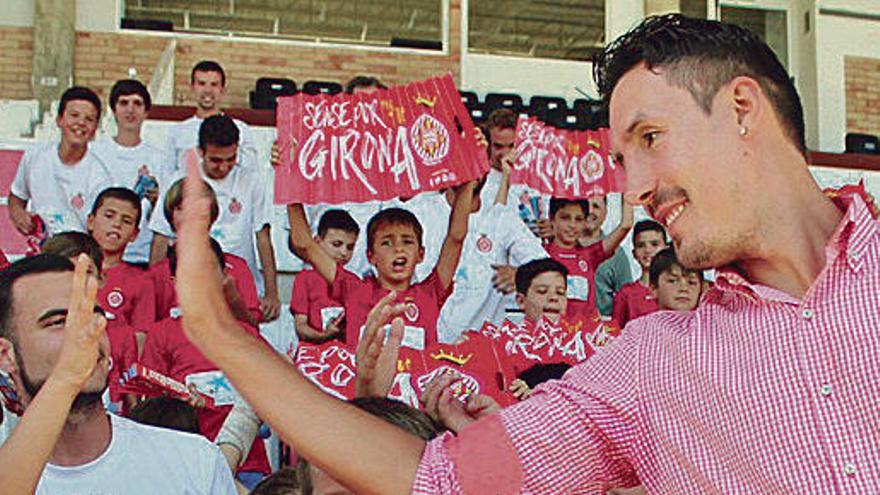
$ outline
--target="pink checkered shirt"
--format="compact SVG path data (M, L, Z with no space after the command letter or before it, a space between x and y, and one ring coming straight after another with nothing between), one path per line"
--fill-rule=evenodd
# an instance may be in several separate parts
M694 313L659 312L631 323L616 342L559 380L538 388L531 399L468 426L457 437L448 434L427 445L412 492L419 494L458 493L604 494L606 489L642 483L650 494L880 494L880 227L860 198L841 198L846 215L826 247L827 265L802 299L747 281L731 270L721 270L716 284Z

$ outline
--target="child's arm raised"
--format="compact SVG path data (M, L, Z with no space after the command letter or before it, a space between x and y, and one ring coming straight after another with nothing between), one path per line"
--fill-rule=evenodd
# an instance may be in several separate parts
M308 224L302 203L296 203L287 205L288 216L290 225L290 245L296 255L312 265L317 272L331 285L336 277L337 266L334 259L321 248L311 235L311 230Z
M410 494L425 442L401 429L326 394L310 383L279 355L247 333L240 331L223 297L219 277L211 276L208 232L208 202L199 198L202 184L193 173L186 182L179 237L179 260L176 281L183 317L183 326L188 337L206 356L223 370L243 397L274 430L300 454L354 492L372 494ZM386 324L393 314L390 297L385 297L367 318L366 332L375 333ZM301 208L291 208L299 224L292 222L294 228L303 229L305 219Z
M265 285L264 290L264 294L260 301L261 310L263 314L263 321L271 321L278 318L280 309L280 304L277 286L277 281L276 262L270 232L270 226L266 225L256 233L256 243L259 257L263 268Z
M625 199L621 198L621 221L615 230L602 240L604 250L610 256L621 244L633 226L634 220L634 215L633 206L627 203Z
M472 206L474 189L477 181L471 181L458 187L450 215L449 227L441 249L435 270L443 287L448 288L451 284L460 259L463 243L468 231L468 221Z

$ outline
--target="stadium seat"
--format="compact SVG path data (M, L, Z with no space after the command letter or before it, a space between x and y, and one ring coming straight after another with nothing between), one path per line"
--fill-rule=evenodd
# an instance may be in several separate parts
M477 94L471 91L460 91L461 99L462 102L466 108L470 109L479 107L480 105L479 99Z
M484 114L488 116L493 111L500 108L506 108L511 110L518 114L523 112L525 108L519 95L510 93L490 93L486 95L483 106Z
M569 115L573 114L576 120L575 128L580 129L595 129L608 126L608 110L606 105L601 100L595 100L579 99L574 101L573 110Z
M528 114L535 117L549 125L559 128L563 128L568 127L566 119L568 110L566 101L559 97L533 96L530 100L528 110Z
M859 133L847 133L845 137L845 152L850 153L880 154L880 140L877 136Z
M297 93L297 87L295 82L289 79L283 78L261 78L257 80L255 90L251 91L250 104L253 109L269 109L274 110L276 107L276 98L279 96L293 95Z
M303 86L303 92L313 95L324 93L325 94L337 94L342 92L343 88L341 84L335 82L319 81L307 81Z

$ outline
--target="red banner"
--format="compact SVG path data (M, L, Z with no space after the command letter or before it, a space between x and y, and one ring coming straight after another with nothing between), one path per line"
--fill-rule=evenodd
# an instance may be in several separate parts
M474 139L475 127L462 103L451 74L371 93L327 95L308 95L303 93L278 99L277 114L278 141L282 164L275 169L275 200L276 204L361 202L413 196L421 192L441 189L481 177L489 168L486 152Z
M193 395L186 385L146 366L135 363L122 373L120 380L121 392L150 397L166 396L187 402ZM199 394L205 399L205 408L214 408L213 399L203 394Z
M578 199L611 192L622 192L625 187L625 176L623 168L616 165L612 159L609 130L605 128L594 131L579 131L558 129L550 126L533 117L521 117L517 123L515 146L515 160L510 179L511 184L524 184L543 193L556 197Z

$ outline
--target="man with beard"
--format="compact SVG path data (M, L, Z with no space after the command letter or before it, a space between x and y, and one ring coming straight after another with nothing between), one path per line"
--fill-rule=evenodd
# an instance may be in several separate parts
M0 368L11 377L25 410L22 420L0 452L0 485L14 493L35 492L39 494L71 493L146 494L164 493L235 494L231 473L218 449L200 437L141 425L105 412L101 401L110 367L108 340L104 331L105 321L94 304L98 285L86 272L87 260L78 258L76 270L67 258L50 255L40 255L19 261L0 273Z
M880 493L880 428L876 427L880 398L877 376L880 365L880 226L859 194L827 198L809 173L802 107L792 80L770 47L745 27L672 14L648 19L610 44L593 63L597 86L608 103L616 162L627 169L626 201L642 206L667 229L682 265L692 269L719 267L716 282L694 311L662 311L632 321L614 342L563 377L539 386L528 400L481 418L479 409L462 405L448 389L424 405L469 426L425 443L321 392L253 338L238 331L218 281L207 276L208 211L195 180L187 182L180 231L177 283L187 336L228 375L234 386L297 452L354 492L387 494L534 493L603 493L610 488L643 485L647 493L701 494L744 493ZM384 339L374 337L400 309L387 297L369 314L363 339L381 348Z

